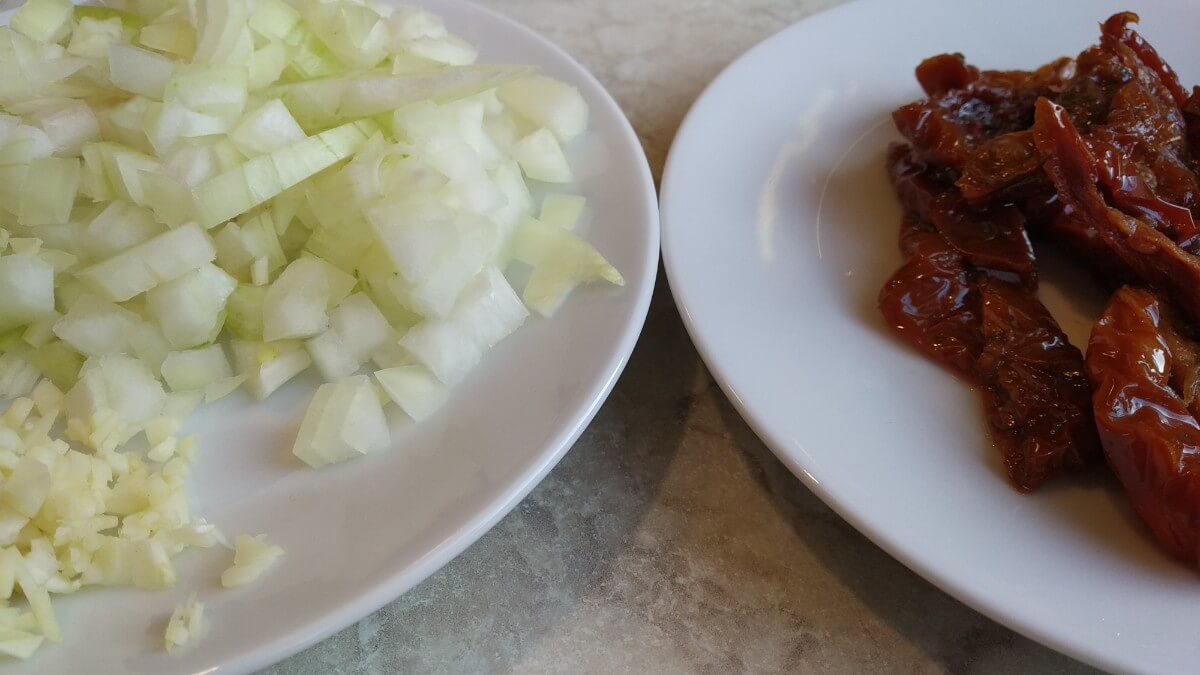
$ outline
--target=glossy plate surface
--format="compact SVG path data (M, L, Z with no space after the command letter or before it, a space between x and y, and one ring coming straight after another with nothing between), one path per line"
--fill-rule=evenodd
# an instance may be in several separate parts
M455 391L448 405L419 427L393 431L397 447L315 473L297 462L289 450L304 408L317 383L314 377L291 383L264 404L236 394L197 415L189 427L200 435L202 449L193 481L194 511L217 523L227 534L263 533L286 549L286 557L254 585L222 592L217 577L231 559L229 552L196 552L180 557L178 588L162 593L110 590L82 593L55 603L67 641L44 649L28 664L0 667L0 672L169 674L174 673L243 673L268 665L345 627L414 586L471 544L520 501L561 458L589 423L622 371L643 325L657 270L659 231L654 185L638 139L616 103L584 68L544 38L494 12L460 0L424 0L419 3L444 17L449 28L481 48L481 62L530 64L579 88L591 107L591 132L572 146L570 160L589 203L590 221L582 232L627 278L624 289L593 287L578 290L552 320L531 319L521 331L498 346ZM194 590L205 604L209 630L193 647L169 656L162 651L162 634L168 614Z
M998 454L989 444L978 394L894 339L875 308L878 290L900 263L897 241L899 211L882 168L887 144L897 138L888 115L894 107L922 96L912 70L925 56L960 51L976 66L999 69L1032 68L1063 54L1074 55L1098 38L1098 23L1117 10L1133 9L1145 20L1140 29L1190 85L1200 78L1193 28L1200 24L1200 5L1165 0L1064 2L1018 0L985 3L948 0L860 0L817 15L770 38L729 67L702 96L686 119L670 154L662 189L664 261L678 304L706 362L747 421L794 473L852 524L914 570L982 612L1066 653L1110 670L1190 673L1200 661L1200 577L1159 553L1110 479L1068 482L1024 498L1007 486ZM1076 343L1083 345L1105 299L1082 273L1046 252L1042 296Z

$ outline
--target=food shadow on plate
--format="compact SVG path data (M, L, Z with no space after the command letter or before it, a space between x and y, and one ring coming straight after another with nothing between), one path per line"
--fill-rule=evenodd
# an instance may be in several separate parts
M902 210L892 190L885 166L888 144L900 138L890 125L890 115L881 111L862 126L864 130L834 166L816 173L825 179L811 182L804 199L819 202L815 236L822 266L828 266L827 277L841 281L831 285L838 297L838 305L851 315L854 322L898 350L922 359L926 368L935 369L976 393L976 385L947 368L923 359L916 350L899 339L885 322L878 306L879 291L901 263L898 239ZM1085 540L1099 555L1114 556L1131 570L1172 578L1189 572L1161 551L1132 509L1119 484L1102 465L1092 474L1049 482L1030 496L1013 492L1013 499L1029 502L1020 508L1036 507L1039 517L1060 520L1062 530ZM1041 280L1038 294L1075 346L1085 352L1091 328L1106 304L1109 294L1081 267L1050 243L1034 240ZM992 479L1009 486L1009 480L998 448L989 443L988 447L963 450L978 457ZM987 429L984 403L978 395L979 429Z

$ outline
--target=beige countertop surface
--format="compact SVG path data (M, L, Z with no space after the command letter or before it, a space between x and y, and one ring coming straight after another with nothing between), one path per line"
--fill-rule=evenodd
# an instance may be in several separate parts
M418 587L366 619L266 671L273 674L510 673L692 673L696 672L913 673L1083 673L1091 670L1008 630L952 599L889 557L829 510L774 458L728 403L692 346L661 274L643 336L624 375L588 431L544 482L478 543ZM490 6L545 34L589 68L622 105L642 141L657 181L677 126L706 83L742 52L771 34L840 0L484 0Z

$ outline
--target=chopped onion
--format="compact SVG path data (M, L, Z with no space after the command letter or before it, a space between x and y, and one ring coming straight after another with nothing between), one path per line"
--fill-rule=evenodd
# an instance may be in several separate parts
M41 129L55 146L55 154L66 157L71 157L80 154L83 143L98 140L100 133L99 123L90 106L85 101L71 100L53 101L41 106L29 116L34 125Z
M302 421L293 450L295 455L310 466L316 468L356 457L385 447L390 441L389 431L379 399L369 378L360 375L321 385L318 389Z
M212 525L190 514L186 488L198 440L178 436L193 408L241 390L261 400L312 367L329 382L317 389L292 447L298 460L317 468L390 446L389 413L421 421L434 413L480 360L535 312L550 315L576 285L624 280L577 232L586 219L584 198L529 185L574 180L563 146L587 129L587 106L579 90L522 66L474 64L479 52L426 10L341 0L126 0L113 7L74 6L66 0L28 0L0 36L0 279L0 406L0 488L0 653L26 659L44 642L62 639L50 597L98 584L163 589L177 583L174 556L226 541ZM257 538L239 537L223 585L244 585L260 575L283 551ZM192 640L203 610L194 596L174 612L163 639L170 650ZM528 268L528 282L515 289L504 275L514 263Z
M18 32L36 41L46 43L55 43L67 36L70 30L70 23L73 13L73 5L67 0L29 0L11 18L11 27Z
M101 19L85 16L80 18L77 26L72 33L67 49L67 53L73 56L92 58L103 58L107 55L109 46L120 41L123 35L123 27L119 18Z
M332 329L354 360L360 364L364 362L376 351L394 338L394 330L384 315L365 293L356 293L342 300L330 313Z
M567 142L579 136L586 130L588 122L588 111L586 103L576 88L548 77L539 75L530 75L505 84L497 89L497 95L502 102L523 118L536 126L545 127L552 131L560 141Z
M299 258L288 266L271 286L263 300L263 338L268 341L309 337L321 332L328 326L329 320L326 311L331 295L329 279L323 266L315 258Z
M110 301L90 295L82 295L72 304L67 312L53 326L54 334L78 353L90 356L99 356L124 353L132 350L131 336L140 320L136 314Z
M306 135L282 101L278 99L272 99L248 114L241 121L230 133L230 139L246 156L253 156L274 151L305 139Z
M162 378L173 391L202 390L222 380L233 377L232 369L221 345L214 344L203 348L168 353L161 367Z
M181 277L159 285L146 293L146 300L150 315L157 323L170 345L177 349L186 349L213 341L222 327L225 303L237 286L237 280L220 268L207 263Z
M68 222L81 182L81 162L76 158L40 157L29 162L18 211L18 223L27 226L50 225Z
M551 183L570 183L573 179L573 174L558 142L550 131L544 128L536 131L516 142L512 148L513 157L520 165L526 176L535 180Z
M176 279L212 261L217 253L210 238L194 223L159 235L78 273L80 280L115 302L125 301L162 283Z
M52 315L54 311L54 272L53 267L35 255L25 254L0 255L0 330L33 322Z
M174 70L173 60L158 54L126 44L115 43L108 46L108 59L111 81L114 86L129 92L153 98L161 98Z
M394 367L376 371L374 375L390 399L394 402L410 417L415 421L422 421L434 413L448 399L449 389L423 367L418 365L407 365Z
M520 326L528 315L528 311L500 272L493 267L482 271L459 299L452 313L445 319L431 318L414 327L401 339L400 344L419 362L446 384L456 384L478 363L483 353Z
M264 399L284 384L308 368L313 363L302 343L287 341L268 343L235 341L231 344L238 374L245 377L245 387L255 398Z

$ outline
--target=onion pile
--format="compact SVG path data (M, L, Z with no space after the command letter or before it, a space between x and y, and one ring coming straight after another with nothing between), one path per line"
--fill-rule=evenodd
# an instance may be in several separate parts
M75 7L66 0L29 0L0 33L0 401L10 401L0 423L0 653L23 658L60 635L49 597L91 585L173 586L172 558L188 548L227 545L216 528L188 511L186 483L198 443L178 433L193 408L240 390L262 400L299 374L313 368L328 382L316 390L293 447L296 457L315 468L390 446L388 414L422 420L433 414L487 352L535 314L551 316L580 283L624 284L619 272L573 230L587 212L584 198L558 188L575 180L563 146L587 131L588 109L577 89L521 66L475 65L477 51L429 12L342 0L123 0L107 7ZM283 553L259 538L239 536L225 585L249 583ZM202 606L193 600L173 616L165 643L179 647L199 624ZM508 277L525 279L518 293Z

